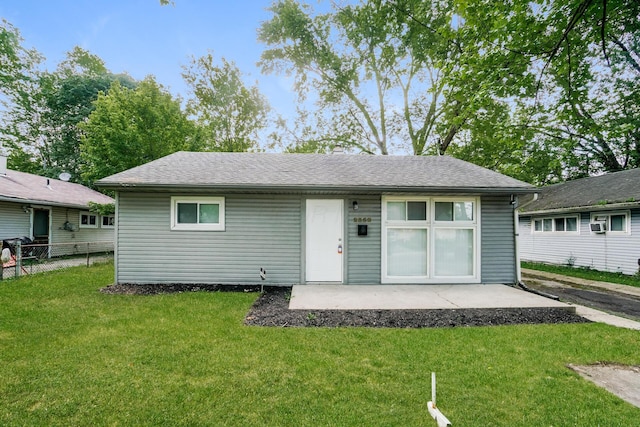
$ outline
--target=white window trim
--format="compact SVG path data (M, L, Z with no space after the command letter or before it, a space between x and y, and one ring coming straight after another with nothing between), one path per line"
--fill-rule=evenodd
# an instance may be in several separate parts
M580 234L580 214L572 214L570 215L560 215L552 216L536 217L532 217L531 222L531 233L534 234L559 235L576 235ZM565 230L563 231L556 231L556 225L555 220L559 218L565 219L565 229L566 227L566 218L576 218L576 230L570 231ZM552 230L548 231L544 231L544 224L542 230L535 230L535 221L543 221L545 220L551 220L552 224Z
M434 238L431 236L432 228L427 225L419 225L409 224L406 226L397 223L397 221L393 221L392 223L385 226L383 226L382 241L382 274L383 274L381 283L424 283L429 280L431 276L432 266L431 256L432 250L431 240ZM426 258L427 256L427 275L423 276L391 276L386 274L387 268L387 229L423 229L427 230L427 237L428 241Z
M381 200L382 207L381 248L381 283L422 283L481 283L481 278L481 240L480 197L444 197L422 196L383 196ZM427 276L387 276L387 228L416 229L427 229L427 237L428 241L427 250ZM435 259L432 255L435 249L435 229L453 229L473 229L473 274L469 276L435 276ZM386 221L388 201L425 201L427 205L427 221ZM473 221L435 221L435 202L462 202L469 201L474 203Z
M101 215L100 218L100 228L108 229L112 229L116 227L113 225L104 225L103 223L103 219L106 218L114 218L114 224L115 222L115 215L113 214L109 214L111 215Z
M99 227L100 215L96 213L87 211L80 211L79 214L79 228L97 228ZM94 225L88 224L82 224L82 216L87 214L88 218L87 217L88 221L91 216L95 217L95 223Z
M597 233L590 231L592 235L604 234L616 236L623 236L631 234L631 214L629 210L625 211L618 211L596 212L592 212L590 216L590 222L593 222L602 220L602 217L606 217L606 229L605 233ZM625 231L611 231L611 216L615 216L618 215L625 215Z
M225 197L213 197L183 196L171 196L171 230L180 231L225 231ZM177 207L179 203L219 204L219 223L215 224L202 224L198 223L194 224L178 224Z
M386 222L390 225L411 225L403 228L420 228L423 226L428 226L432 215L432 210L430 204L430 198L426 197L410 196L406 197L390 196L389 197L383 196L383 218L386 218L387 212L387 202L426 202L426 220L423 221L419 220L390 220Z

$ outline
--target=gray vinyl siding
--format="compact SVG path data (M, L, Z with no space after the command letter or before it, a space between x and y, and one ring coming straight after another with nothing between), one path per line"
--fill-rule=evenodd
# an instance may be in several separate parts
M17 203L0 202L0 239L5 239L25 236L30 237L31 233L30 226L30 214L24 212L21 205Z
M515 274L515 263L513 211L509 196L484 196L481 201L481 283L514 283L516 279Z
M368 196L354 196L346 200L348 214L346 223L347 243L347 274L345 282L349 284L379 284L381 277L381 198ZM357 230L359 224L366 224L368 229L368 236L358 236ZM358 202L358 211L353 210L353 200ZM357 222L353 219L362 219L368 222ZM367 221L370 217L371 222Z
M171 197L179 194L120 192L118 198L116 275L118 283L202 283L288 285L304 283L304 217L305 195L288 195L206 194L225 197L225 231L174 231L170 229ZM381 280L381 195L354 196L345 197L345 284L379 284ZM481 246L481 283L511 283L515 281L515 263L512 207L508 196L481 197L480 234ZM367 224L368 236L357 236L357 224ZM267 270L267 281L259 281L258 272L261 267ZM353 201L358 201L359 210L353 210Z
M119 194L118 223L117 282L122 283L190 283L251 284L260 282L258 274L261 267L267 270L266 285L287 285L299 283L301 274L302 199L298 196L270 196L210 194L214 196L225 196L225 231L170 231L170 211L171 195L154 193L133 193L123 192Z
M532 227L532 216L520 216L520 254L521 260L566 265L572 263L576 266L587 267L602 271L621 272L625 274L635 274L638 270L638 261L640 257L640 209L632 209L631 214L631 228L629 234L615 235L610 233L598 234L591 233L589 227L591 212L581 212L580 217L580 233L534 233ZM576 214L559 215L558 216L568 216ZM605 211L598 212L606 215Z

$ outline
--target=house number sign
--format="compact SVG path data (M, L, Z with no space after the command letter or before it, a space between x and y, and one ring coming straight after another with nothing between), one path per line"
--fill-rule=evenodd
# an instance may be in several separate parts
M353 220L353 222L358 223L368 223L372 222L372 218L370 217L354 217Z

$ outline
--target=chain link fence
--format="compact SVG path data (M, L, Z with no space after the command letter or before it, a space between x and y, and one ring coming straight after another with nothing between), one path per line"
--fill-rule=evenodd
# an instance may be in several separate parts
M97 262L105 262L113 259L114 242L80 242L49 244L23 244L22 239L2 240L3 249L2 258L2 268L0 272L0 280L62 269L79 266L88 266Z

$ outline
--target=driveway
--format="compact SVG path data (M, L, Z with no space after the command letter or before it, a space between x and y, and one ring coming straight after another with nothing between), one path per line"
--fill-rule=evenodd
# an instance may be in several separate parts
M640 288L603 282L597 282L533 270L523 269L523 281L531 288L555 295L560 297L562 301L581 305L634 320L640 322Z

